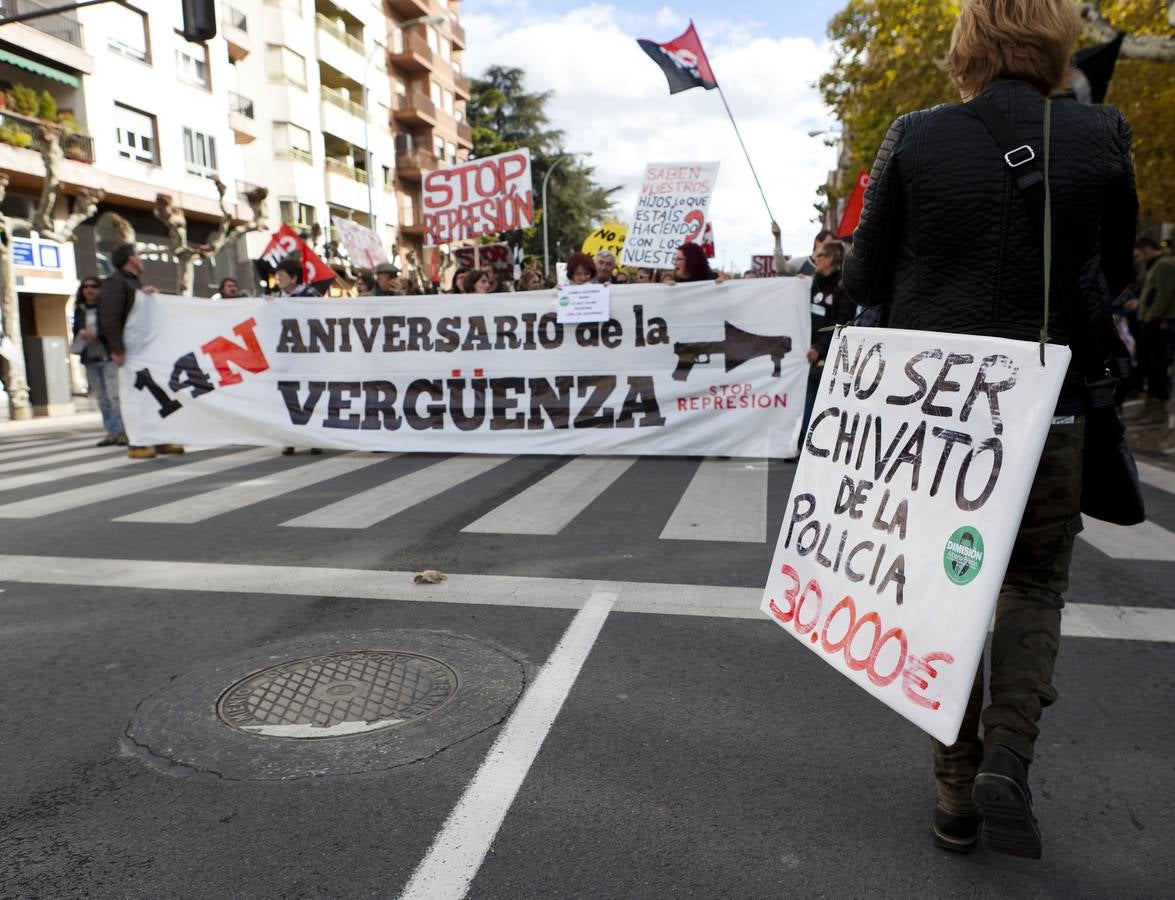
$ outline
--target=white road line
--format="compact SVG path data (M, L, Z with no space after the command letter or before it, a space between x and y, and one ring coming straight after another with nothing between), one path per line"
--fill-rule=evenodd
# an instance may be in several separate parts
M232 484L197 495L126 515L113 520L124 522L148 522L174 524L193 524L295 491L308 486L348 474L385 461L388 457L362 453L350 453L304 464L236 484Z
M10 451L18 450L30 447L42 446L63 440L59 437L43 437L23 440L5 441L0 441L0 456ZM97 436L90 441L96 442Z
M123 447L123 453L114 455L103 455L88 462L8 476L0 479L0 492L8 491L95 473L102 473L132 465L144 465L143 461L130 459Z
M768 468L766 461L750 463L745 461L706 459L700 465L660 535L660 539L764 543L767 538L767 502Z
M21 460L0 462L0 472L18 471L39 466L60 464L88 458L92 460L96 458L111 459L126 455L126 447L95 448L91 441L89 448L53 453L48 452L48 448L43 448L40 455L30 458ZM7 457L0 456L0 459L7 460Z
M768 621L759 610L763 589L704 585L481 575L448 574L447 580L439 585L414 584L414 572L333 568L11 555L0 555L0 582L71 585L162 591L164 595L182 597L184 592L247 594L283 597L319 597L552 609L578 609L594 589L618 593L615 612ZM1063 614L1061 633L1074 636L1175 643L1175 609L1068 603ZM1145 619L1145 631L1137 625Z
M354 529L367 528L485 473L510 460L512 456L464 456L451 458L349 497L280 524L291 527Z
M462 532L508 534L556 535L565 527L637 461L635 457L578 457L462 529Z
M154 489L213 474L217 474L274 457L279 452L272 448L261 448L219 456L183 465L173 465L162 468L153 466L150 461L137 461L146 471L124 477L26 500L0 505L0 518L28 519L43 516Z
M615 593L594 592L575 618L496 739L487 756L402 893L401 900L459 900L464 897L517 794L599 634L616 599Z
M1087 517L1084 520L1084 528L1079 537L1098 550L1114 559L1170 562L1175 561L1175 534L1153 522L1147 521L1135 526L1126 527L1114 525Z
M65 450L77 450L88 447L94 449L96 453L101 451L96 446L96 438L88 438L80 440L60 441L47 442L34 447L26 447L18 451L0 453L0 458L5 464L11 461L35 458L42 455ZM123 446L122 450L125 454L126 448Z
M1143 461L1136 461L1140 480L1147 484L1171 494L1175 494L1175 472Z

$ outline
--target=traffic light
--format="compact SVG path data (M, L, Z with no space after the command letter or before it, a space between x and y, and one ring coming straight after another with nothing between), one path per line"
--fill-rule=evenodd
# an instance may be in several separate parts
M186 40L196 43L202 43L216 36L217 30L215 7L215 0L181 0L182 4L183 22L182 35Z

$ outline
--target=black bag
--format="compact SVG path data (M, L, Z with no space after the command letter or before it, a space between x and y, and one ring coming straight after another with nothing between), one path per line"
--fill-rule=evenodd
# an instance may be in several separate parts
M1126 430L1121 421L1115 399L1118 383L1111 370L1112 360L1108 360L1104 372L1098 379L1085 378L1086 400L1082 479L1081 512L1087 515L1116 525L1134 525L1145 521L1145 510L1136 463L1126 439ZM1051 210L1047 195L1051 116L1051 100L1045 103L1043 150L1045 169L1043 175L1036 164L1034 151L1017 137L1011 125L995 104L986 97L979 96L965 104L979 116L1003 151L1005 160L1016 176L1016 183L1024 198L1030 215L1043 237L1045 275L1044 322L1041 333L1042 349L1047 336L1052 251L1051 240Z

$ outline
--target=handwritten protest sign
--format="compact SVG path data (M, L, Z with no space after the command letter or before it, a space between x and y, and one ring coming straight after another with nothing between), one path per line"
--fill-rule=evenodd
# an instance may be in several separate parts
M373 231L349 219L338 217L332 217L332 222L339 232L340 238L352 263L362 268L373 269L380 264L388 261L386 252L377 234Z
M526 147L463 163L453 167L433 171L423 177L422 219L425 246L435 246L529 227L535 224L530 150Z
M628 229L625 225L613 222L606 222L605 224L590 233L582 244L581 251L593 257L598 253L605 250L611 252L619 259L621 258Z
M469 453L599 453L783 457L795 446L791 435L803 411L810 326L806 285L750 282L614 286L605 320L562 325L551 292L348 299L345 305L325 299L219 300L140 295L123 333L129 358L120 370L122 411L128 435L136 444L179 442Z
M676 248L686 242L702 242L708 222L708 212L719 164L714 163L655 163L647 165L641 190L620 261L621 265L672 269Z
M606 322L611 318L610 307L610 285L589 283L580 285L564 285L558 290L557 309L557 322L563 324L587 322Z
M760 255L751 256L752 266L751 270L755 276L760 278L775 277L776 273L774 269L774 258L772 254Z
M784 518L761 610L843 674L943 743L956 740L988 628L1070 355L1067 348L1049 344L1042 367L1038 344L985 337L848 327L834 337Z
M476 247L468 246L453 249L453 257L458 265L470 268L477 266L490 269L500 276L512 278L514 269L514 260L509 245L503 242L499 243L483 244Z

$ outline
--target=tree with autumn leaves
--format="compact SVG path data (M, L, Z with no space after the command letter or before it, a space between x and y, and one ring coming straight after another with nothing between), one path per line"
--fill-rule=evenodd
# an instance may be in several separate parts
M845 150L840 192L850 191L858 171L869 169L891 121L903 112L959 101L958 93L937 64L948 52L951 33L961 5L960 0L851 0L829 23L828 36L835 42L836 60L818 83L824 99L844 127ZM1139 230L1157 232L1161 223L1175 221L1175 38L1171 37L1175 7L1172 0L1103 0L1078 4L1083 19L1079 48L1111 40L1118 30L1127 34L1105 103L1119 107L1133 127L1135 164L1141 208ZM828 199L839 199L838 189L824 187Z

